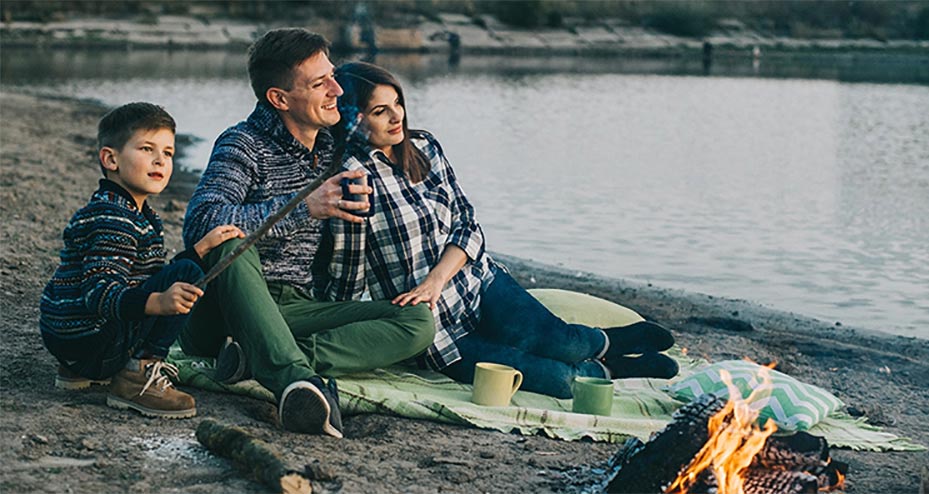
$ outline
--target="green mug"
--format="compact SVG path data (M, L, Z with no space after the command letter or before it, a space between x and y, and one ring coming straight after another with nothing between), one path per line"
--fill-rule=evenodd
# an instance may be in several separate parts
M512 397L522 384L523 376L521 372L509 366L485 362L480 362L475 365L475 372L473 386L472 402L479 405L490 406L508 406Z
M572 411L578 413L607 416L611 415L614 388L612 380L592 377L576 377L573 384L573 396Z

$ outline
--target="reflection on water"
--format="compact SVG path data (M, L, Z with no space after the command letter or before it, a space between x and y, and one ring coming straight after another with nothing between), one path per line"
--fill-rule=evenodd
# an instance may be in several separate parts
M899 63L874 56L810 58L803 63L763 58L756 68L750 59L715 59L706 78L701 59L615 59L464 57L450 67L446 58L411 55L377 59L403 76L412 126L429 129L439 137L478 211L491 249L573 268L702 292L759 301L768 305L852 325L929 338L929 109L929 69L922 58ZM142 51L101 58L97 53L2 51L2 85L99 99L111 105L141 99L162 103L178 119L179 129L205 138L191 150L190 167L202 168L217 133L248 114L254 103L240 54Z

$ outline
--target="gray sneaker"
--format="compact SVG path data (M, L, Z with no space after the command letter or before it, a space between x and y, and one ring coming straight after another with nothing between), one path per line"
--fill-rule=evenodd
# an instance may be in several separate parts
M240 381L251 378L247 365L244 353L240 345L229 336L226 339L217 356L213 379L224 384L234 384Z
M291 431L305 433L324 433L337 438L343 438L341 416L338 403L337 391L334 380L330 379L328 387L317 375L308 380L291 383L283 392L279 405L279 416L283 427Z

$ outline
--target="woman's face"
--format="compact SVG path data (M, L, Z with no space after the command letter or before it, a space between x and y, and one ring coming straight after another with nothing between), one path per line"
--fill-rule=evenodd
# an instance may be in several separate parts
M369 141L372 146L383 151L389 158L393 159L392 146L401 143L404 137L403 122L405 111L399 100L398 92L391 85L377 85L374 89L365 112L365 116L370 132Z

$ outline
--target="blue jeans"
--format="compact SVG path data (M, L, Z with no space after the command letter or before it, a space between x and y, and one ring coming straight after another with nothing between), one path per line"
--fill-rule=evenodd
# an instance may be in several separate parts
M109 321L102 326L99 339L95 339L93 348L88 349L87 355L74 362L68 362L66 367L82 376L93 379L101 379L110 377L123 369L130 358L146 355L163 358L167 356L169 348L185 325L189 314L169 316L146 316L142 321ZM152 292L163 292L176 282L180 281L193 284L203 275L203 271L195 262L188 259L181 259L166 266L160 271L142 283L141 287ZM48 348L55 355L54 345L76 344L76 342L58 342Z
M602 351L606 343L603 331L583 325L567 323L553 314L524 289L503 269L494 266L494 279L481 293L481 314L478 330L455 341L462 359L441 371L452 378L465 383L473 382L475 363L480 362L494 362L514 367L523 373L524 379L521 389L561 398L572 397L571 386L575 376L606 377L603 367L592 359Z

